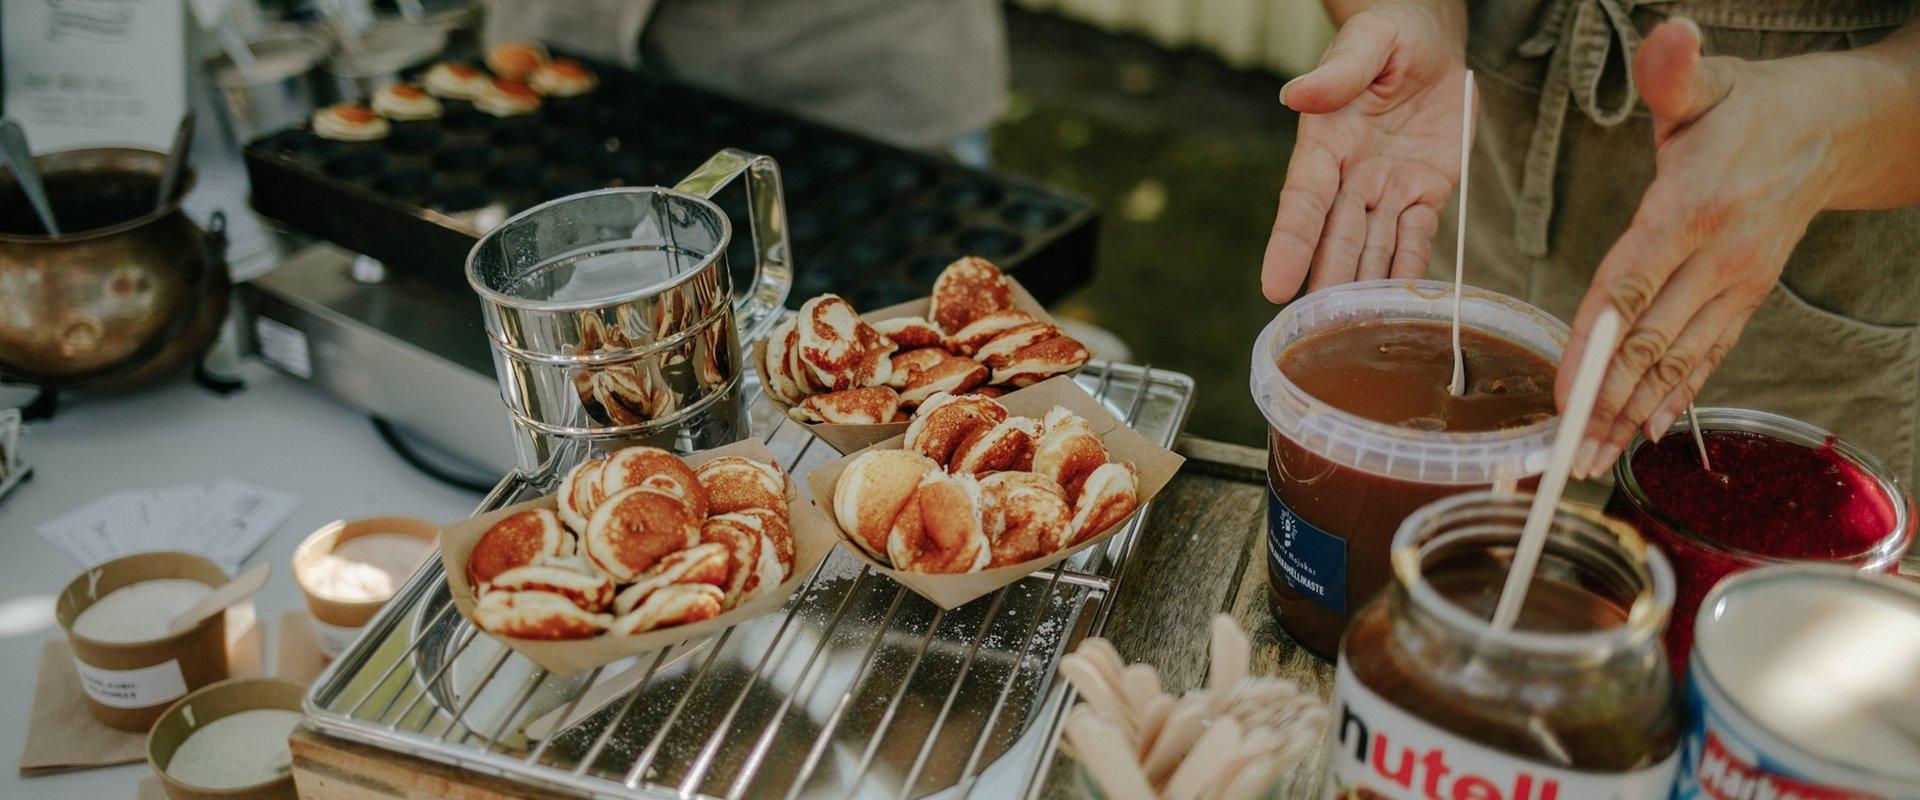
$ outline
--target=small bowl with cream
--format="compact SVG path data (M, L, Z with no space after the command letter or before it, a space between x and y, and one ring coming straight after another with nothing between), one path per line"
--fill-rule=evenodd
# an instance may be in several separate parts
M185 696L166 711L154 725L147 739L148 763L160 777L169 800L229 800L242 797L263 800L294 800L297 796L291 773L291 756L288 739L302 719L301 701L306 687L289 681L270 679L233 679L207 686Z
M213 614L187 630L168 635L170 621L230 580L223 568L200 556L179 552L148 552L129 555L94 566L70 581L57 598L56 615L69 640L77 672L91 712L102 723L121 730L145 731L170 705L192 690L227 678L229 669L225 639L225 614Z
M438 526L425 520L400 515L335 521L308 536L292 555L292 572L306 599L319 649L329 658L337 656L357 635L359 631L435 551Z

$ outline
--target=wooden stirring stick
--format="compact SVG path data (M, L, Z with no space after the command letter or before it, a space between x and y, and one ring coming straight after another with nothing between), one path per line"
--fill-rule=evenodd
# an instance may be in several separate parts
M1691 437L1696 446L1702 468L1709 473L1713 472L1701 429L1697 418L1695 406L1690 403L1685 410L1690 429Z
M168 636L177 634L195 626L202 620L250 597L265 585L271 573L271 564L262 563L247 571L237 578L220 587L197 603L176 615L169 623Z
M1467 70L1465 77L1463 103L1459 195L1457 209L1456 242L1451 336L1453 355L1453 369L1449 390L1452 396L1464 396L1466 389L1466 379L1461 337L1461 325L1465 235L1467 217L1468 173L1473 128L1475 84L1472 70Z
M1575 451L1588 424L1604 371L1618 344L1621 322L1618 312L1609 307L1596 321L1577 369L1568 404L1560 419L1546 471L1542 475L1492 621L1495 630L1508 631L1516 622L1543 549L1548 531L1569 476Z

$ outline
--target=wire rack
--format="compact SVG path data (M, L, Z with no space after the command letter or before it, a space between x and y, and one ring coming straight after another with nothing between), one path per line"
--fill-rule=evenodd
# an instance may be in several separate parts
M658 798L1031 797L1039 793L1071 689L1053 677L1059 656L1082 637L1100 633L1144 515L1107 543L956 609L944 611L841 553L829 557L782 610L704 638L571 677L550 674L477 632L453 610L438 560L421 569L313 686L305 700L309 719L326 734L582 797ZM1188 414L1194 384L1187 376L1137 366L1094 362L1077 377L1082 385L1147 438L1171 447ZM752 427L797 477L838 455L772 408L750 385ZM481 513L547 492L552 479L529 480L515 473L483 500ZM562 726L541 736L542 724L558 719Z

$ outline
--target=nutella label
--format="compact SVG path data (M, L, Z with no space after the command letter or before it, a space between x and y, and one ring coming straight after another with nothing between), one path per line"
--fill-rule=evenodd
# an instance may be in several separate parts
M1743 735L1744 728L1721 711L1719 704L1727 700L1722 696L1702 691L1696 665L1689 673L1691 727L1683 742L1680 775L1674 794L1675 800L1894 800L1891 796L1861 788L1851 788L1843 784L1869 780L1844 766L1834 765L1817 776L1790 767L1759 744L1760 736ZM1920 798L1920 786L1913 793L1900 795L1901 799Z
M1269 564L1272 571L1281 575L1294 591L1335 612L1345 613L1347 609L1347 554L1345 541L1308 523L1287 506L1269 485L1268 534Z
M1666 800L1673 788L1678 753L1651 768L1623 773L1580 772L1547 765L1486 747L1408 714L1360 683L1342 656L1338 670L1322 800Z
M172 701L186 694L188 689L178 660L169 660L147 667L128 670L114 670L97 667L81 662L76 655L74 662L83 689L90 698L105 706L131 709L151 707Z

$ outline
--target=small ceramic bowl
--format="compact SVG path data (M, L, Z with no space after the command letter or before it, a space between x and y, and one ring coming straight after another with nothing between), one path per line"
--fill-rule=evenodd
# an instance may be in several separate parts
M248 678L227 680L204 687L183 697L159 718L147 736L147 761L163 783L166 795L172 800L298 800L291 772L251 785L227 788L209 788L184 783L169 775L167 770L177 750L199 728L222 718L246 711L265 709L278 709L302 712L303 685L284 680Z

